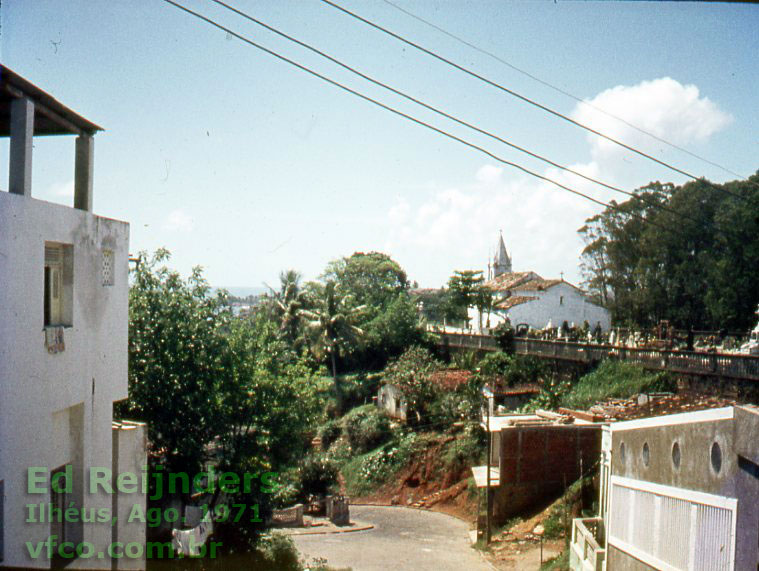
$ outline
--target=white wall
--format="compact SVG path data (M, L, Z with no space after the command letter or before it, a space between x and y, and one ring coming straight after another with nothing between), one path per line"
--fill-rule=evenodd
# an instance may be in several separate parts
M513 326L522 323L527 323L532 327L538 329L544 328L550 319L554 327L559 327L565 319L569 325L573 323L579 327L586 319L589 323L592 330L599 321L604 332L610 328L610 314L606 309L592 303L576 288L565 282L561 283L542 291L523 291L515 290L512 295L538 297L538 299L512 307L507 313Z
M525 322L533 329L544 329L550 320L554 327L559 327L565 319L570 326L573 322L579 328L586 319L592 330L599 321L604 332L609 330L611 325L610 315L607 309L590 302L582 292L568 283L564 282L542 291L513 289L512 295L538 298L503 311L495 309L490 316L491 330L504 321L507 315L513 327ZM478 330L479 320L477 308L469 308L469 313L473 330ZM483 329L486 324L487 314L483 314L482 319Z
M50 563L46 556L36 559L29 557L25 543L45 540L50 534L49 524L25 523L25 503L49 502L49 495L27 494L26 470L34 465L51 469L70 462L86 473L90 467L110 468L112 463L112 404L127 397L128 311L128 256L129 228L127 223L95 216L88 212L0 191L0 479L4 480L4 566L49 567ZM46 240L73 245L73 325L64 330L65 351L55 354L47 353L43 328L44 248ZM83 524L83 539L103 550L111 539L111 525ZM102 248L112 249L115 255L114 286L102 286ZM108 494L83 493L84 507L112 507L112 497ZM77 559L70 567L111 568L110 559Z

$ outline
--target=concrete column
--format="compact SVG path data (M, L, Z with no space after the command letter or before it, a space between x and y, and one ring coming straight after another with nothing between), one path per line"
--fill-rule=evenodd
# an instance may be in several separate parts
M94 156L94 139L88 135L79 135L76 140L75 165L75 185L74 208L92 212L93 190Z
M10 192L29 197L31 196L32 157L34 123L34 103L27 98L14 98L11 104L10 131L9 188Z

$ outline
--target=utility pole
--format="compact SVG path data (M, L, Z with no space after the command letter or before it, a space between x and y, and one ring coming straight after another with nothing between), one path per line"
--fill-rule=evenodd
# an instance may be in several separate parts
M492 511L491 500L491 469L492 447L492 436L490 428L490 410L492 394L486 387L484 390L486 398L486 417L487 439L486 481L486 546L491 542L491 515Z

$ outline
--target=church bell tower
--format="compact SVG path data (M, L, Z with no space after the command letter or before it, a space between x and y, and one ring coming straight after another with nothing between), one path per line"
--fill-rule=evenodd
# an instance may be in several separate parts
M493 262L493 277L496 278L503 274L512 272L512 262L506 249L502 233L501 231L496 251L496 252Z

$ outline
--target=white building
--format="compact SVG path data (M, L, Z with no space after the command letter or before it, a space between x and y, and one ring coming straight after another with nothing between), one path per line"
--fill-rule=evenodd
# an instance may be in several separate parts
M615 571L664 569L669 570L739 571L759 568L759 429L759 408L752 406L728 407L613 423L604 429L600 469L599 517L574 520L570 550L570 568L574 570Z
M492 265L489 264L488 280L484 285L493 291L495 299L494 306L489 313L484 311L481 316L477 308L469 308L470 323L479 330L493 329L508 319L514 328L523 323L534 329L544 329L549 323L554 327L559 327L566 321L568 325L581 326L586 320L593 330L599 323L604 332L610 328L611 323L609 311L596 304L580 289L562 279L545 279L533 271L512 272L512 261L507 252L501 235Z
M145 525L139 522L126 523L126 516L135 505L145 507L145 495L138 485L136 493L110 493L101 486L91 490L93 469L105 474L130 473L141 478L146 460L146 426L136 423L113 423L113 403L127 397L129 224L93 215L93 136L100 129L6 67L0 65L0 135L10 137L9 192L0 192L0 567L47 568L64 565L73 568L145 568L145 556L137 554L145 545ZM33 136L76 135L74 208L32 198L32 164ZM130 556L111 559L108 548L115 541L134 544ZM60 473L58 490L50 484L51 474ZM65 541L81 547L79 555L67 546L58 548ZM55 508L72 509L59 514Z

